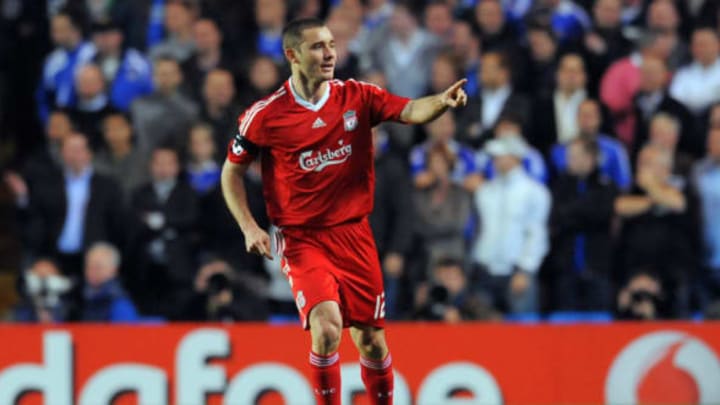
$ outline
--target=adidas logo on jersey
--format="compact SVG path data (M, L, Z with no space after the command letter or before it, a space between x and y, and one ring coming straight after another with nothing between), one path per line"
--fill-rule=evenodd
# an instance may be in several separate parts
M314 129L327 126L326 125L326 124L319 116L314 122L312 126L313 130Z

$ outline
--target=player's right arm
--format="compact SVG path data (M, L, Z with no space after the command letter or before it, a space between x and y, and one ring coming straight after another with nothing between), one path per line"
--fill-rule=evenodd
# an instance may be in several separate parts
M235 163L228 159L224 163L222 170L221 177L222 190L224 198L230 211L240 227L245 237L246 249L248 252L262 255L272 260L270 240L268 233L259 227L250 210L247 199L246 189L244 183L244 175L248 169L250 162L245 162Z

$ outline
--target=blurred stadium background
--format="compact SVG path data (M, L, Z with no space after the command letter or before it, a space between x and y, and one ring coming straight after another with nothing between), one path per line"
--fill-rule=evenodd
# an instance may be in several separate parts
M235 135L238 115L258 99L277 89L289 75L279 40L283 25L292 18L323 17L336 38L336 77L368 81L410 98L434 93L465 77L470 104L423 127L384 124L376 129L376 206L371 218L386 279L386 314L399 372L407 377L407 393L397 392L397 403L450 403L452 396L482 403L720 403L718 354L720 301L720 1L707 0L0 0L0 296L0 343L19 349L0 355L0 401L14 401L23 388L57 395L59 404L108 402L123 374L108 374L106 386L88 382L102 366L131 361L157 366L157 370L130 370L162 383L153 388L128 380L137 393L123 396L115 403L204 401L204 392L223 392L239 403L303 403L303 336L296 324L295 303L277 262L245 254L243 238L224 205L217 180L228 141ZM204 375L191 357L212 355L227 357L227 380L216 375L194 385L179 374ZM264 211L258 166L247 175L250 207L262 226L271 227ZM245 379L231 379L237 372L270 360L287 364L287 369L263 369ZM358 390L352 352L344 346L348 386ZM126 358L96 348L96 339L128 347ZM51 381L64 370L75 370L75 379ZM101 322L138 323L136 328L102 326ZM238 322L205 330L199 322ZM413 358L449 344L453 346L418 360ZM249 345L258 353L246 356L236 348ZM172 366L185 352L187 364ZM199 324L171 326L175 320ZM22 403L39 401L32 393Z

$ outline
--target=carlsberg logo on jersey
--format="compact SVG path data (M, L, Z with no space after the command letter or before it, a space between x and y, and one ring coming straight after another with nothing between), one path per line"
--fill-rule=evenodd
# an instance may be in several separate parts
M300 154L299 161L300 166L303 170L319 172L329 165L334 165L344 163L352 153L352 145L350 144L344 145L344 141L341 139L338 143L339 147L333 150L327 147L324 151L305 151Z

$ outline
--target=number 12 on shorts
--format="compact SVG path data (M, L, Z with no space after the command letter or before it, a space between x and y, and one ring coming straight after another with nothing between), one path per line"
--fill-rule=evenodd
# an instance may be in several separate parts
M374 319L383 319L385 316L385 296L384 292L381 294L376 296L376 303L374 313Z

